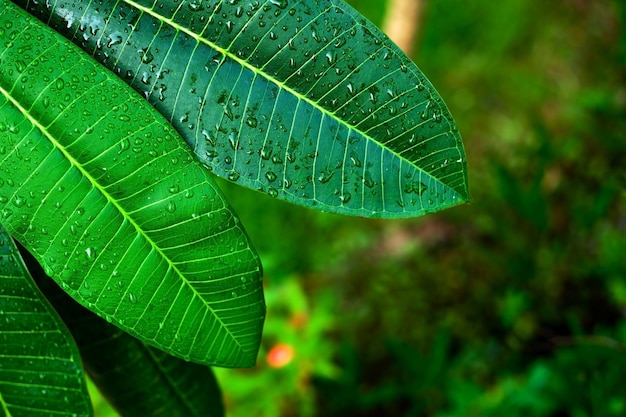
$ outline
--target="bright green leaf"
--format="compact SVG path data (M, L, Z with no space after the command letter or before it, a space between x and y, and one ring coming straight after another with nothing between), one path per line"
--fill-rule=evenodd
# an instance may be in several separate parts
M11 417L92 416L92 411L86 387L81 363L77 348L70 334L59 317L41 295L27 270L13 241L6 231L0 225L0 361L0 415Z
M44 273L34 260L29 259L29 254L25 254L24 258L43 293L55 308L69 328L78 346L85 368L100 390L122 416L205 417L222 417L224 413L221 392L211 369L206 366L176 358L141 342L95 315L74 301L51 280Z
M84 0L60 0L53 3L14 0L70 38L128 82L166 116L194 149L197 156L220 176L298 204L332 212L377 217L409 217L443 209L469 200L465 154L455 124L444 102L424 75L387 37L342 0L203 1L199 0L103 0L95 3Z
M0 223L32 253L51 275L73 298L135 336L170 353L193 361L230 366L253 366L258 348L264 314L259 260L237 218L209 175L172 128L140 97L78 49L6 0L0 2Z

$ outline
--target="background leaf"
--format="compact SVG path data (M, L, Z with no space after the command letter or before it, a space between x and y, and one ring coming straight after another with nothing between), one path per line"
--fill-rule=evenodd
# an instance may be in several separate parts
M0 415L16 417L45 416L92 416L92 411L86 387L81 363L77 348L70 334L61 320L39 292L25 266L16 247L5 229L0 226L0 360Z
M222 417L224 413L221 391L211 369L206 366L181 360L149 346L108 323L74 301L53 281L47 276L29 253L23 253L24 259L28 265L39 287L61 316L76 340L86 370L99 389L120 414L126 417L139 416L196 417Z
M259 262L238 219L206 171L172 129L143 99L64 39L10 3L0 0L0 61L0 172L0 221L42 264L47 272L76 300L144 341L185 359L228 366L252 366L256 357L264 314Z
M162 112L186 139L198 156L218 175L291 202L326 211L376 217L409 217L440 210L469 200L465 154L455 124L442 99L418 68L378 29L341 0L271 0L260 2L176 0L103 1L96 4L84 1L31 2L15 1L68 37L122 77Z

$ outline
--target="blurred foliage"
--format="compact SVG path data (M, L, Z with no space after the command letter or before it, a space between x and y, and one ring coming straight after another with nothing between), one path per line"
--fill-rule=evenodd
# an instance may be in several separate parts
M623 385L626 378L626 188L626 3L620 0L490 1L437 0L427 2L414 58L441 93L455 117L467 149L473 204L413 220L383 221L329 215L285 204L263 195L221 182L257 247L264 262L268 312L262 350L256 370L220 370L218 374L231 417L347 416L558 416L594 417L626 415ZM385 3L379 0L351 0L352 4L379 26L382 22ZM268 356L276 346L291 346L294 358L277 367L268 364Z

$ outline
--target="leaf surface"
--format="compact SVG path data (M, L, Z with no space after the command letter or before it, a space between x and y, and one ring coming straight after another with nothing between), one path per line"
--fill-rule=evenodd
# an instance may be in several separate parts
M78 350L69 332L61 320L41 295L31 278L13 241L4 228L0 227L0 415L9 416L37 417L64 416L89 416L93 414L86 386L81 362Z
M56 33L5 0L0 0L0 170L0 223L36 257L50 275L77 301L144 341L185 359L227 366L253 366L256 356L265 312L260 277L261 266L236 215L206 171L163 118L127 86Z
M41 2L14 0L64 34L142 93L177 128L201 160L220 176L285 200L325 211L375 217L409 217L440 210L469 200L465 155L459 133L443 100L423 74L384 34L342 0L121 0Z
M63 319L76 341L86 370L101 392L122 416L205 417L223 417L224 413L221 391L210 367L187 361L169 355L138 340L97 316L74 301L53 281L49 278L29 254L25 252L24 258L40 289Z

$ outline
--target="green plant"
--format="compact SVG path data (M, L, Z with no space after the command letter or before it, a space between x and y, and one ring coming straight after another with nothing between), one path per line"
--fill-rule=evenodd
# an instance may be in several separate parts
M41 288L73 332L86 368L124 415L141 415L157 410L164 415L221 415L220 393L206 366L249 367L255 363L264 317L261 264L237 216L215 184L209 172L301 206L344 214L386 218L418 216L468 201L465 157L459 134L443 101L417 68L384 35L341 0L198 1L42 2L0 0L0 223L35 259L23 253ZM32 284L9 235L3 235L0 298L2 353L0 372L0 402L6 415L90 415L76 347L56 315ZM104 321L57 294L44 275L50 276L66 293ZM192 381L203 380L210 394L194 395ZM55 329L39 329L38 314L44 314ZM60 339L51 345L46 342L50 330ZM115 391L124 374L129 386ZM26 289L32 302L21 307ZM51 360L65 357L63 364L56 367ZM101 361L104 347L109 361ZM146 401L134 400L142 392Z

